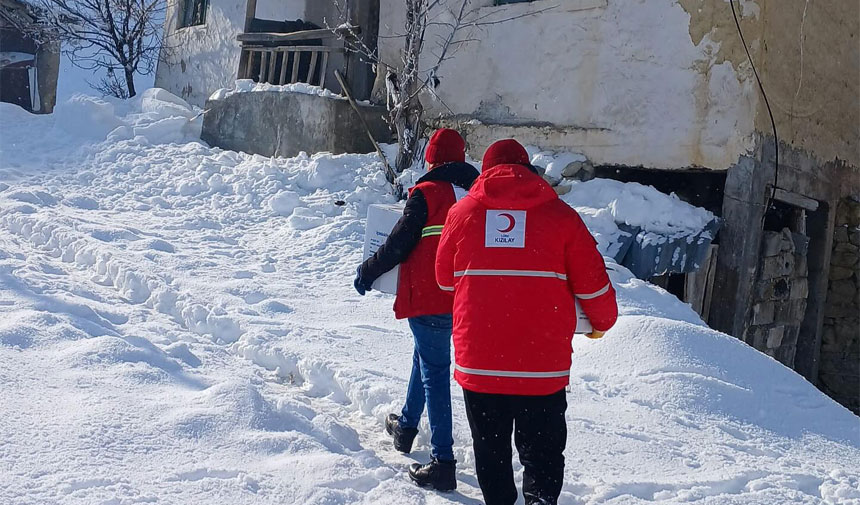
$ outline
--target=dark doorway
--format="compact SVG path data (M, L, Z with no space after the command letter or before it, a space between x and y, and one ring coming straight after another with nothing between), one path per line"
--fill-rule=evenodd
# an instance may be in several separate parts
M0 101L18 105L29 111L33 111L33 105L31 100L32 92L30 85L30 75L28 67L5 67L0 70Z
M807 234L809 238L809 249L807 255L809 292L806 311L800 328L795 359L795 370L814 384L818 383L819 362L821 347L821 334L827 291L833 233L833 222L830 206L825 202L820 202L817 210L807 212Z

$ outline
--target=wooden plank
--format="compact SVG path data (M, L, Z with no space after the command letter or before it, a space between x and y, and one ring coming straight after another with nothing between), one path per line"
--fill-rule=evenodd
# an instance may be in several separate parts
M309 70L306 82L309 84L312 84L316 68L319 52L317 51L313 51L309 54L311 54L310 61Z
M716 265L718 246L711 243L702 264L697 271L686 274L684 296L684 301L690 304L693 310L699 314L706 323L709 316L712 297L714 277L716 269Z
M266 74L266 70L268 65L269 51L261 51L261 59L260 70L258 78L258 82L265 82Z
M350 36L350 30L339 28L333 31L328 29L322 29L308 30L286 33L269 32L249 33L242 33L237 36L237 40L244 42L264 42L268 43L315 39L321 39L345 37ZM356 34L362 33L360 27L353 27L352 32Z
M324 46L280 46L274 47L250 44L243 44L242 49L253 50L286 51L290 52L295 51L303 51L308 52L315 51L320 52L341 53L345 52L345 48Z
M288 62L289 52L280 52L282 56L282 63L280 75L278 82L279 86L285 84L286 78L287 60Z
M296 83L298 79L299 62L301 57L303 53L297 51L293 53L293 61L291 78L290 83Z
M266 82L274 80L274 76L276 68L277 58L277 52L271 51L269 58L269 69Z
M779 201L811 211L816 211L819 205L818 201L808 197L789 191L777 188L774 193L774 198Z
M324 51L323 56L323 60L321 66L321 75L320 82L319 86L324 88L326 77L327 68L329 53Z

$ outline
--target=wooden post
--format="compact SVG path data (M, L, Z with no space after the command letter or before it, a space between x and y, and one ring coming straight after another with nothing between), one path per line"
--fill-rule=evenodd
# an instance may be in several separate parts
M258 78L258 82L262 83L265 82L267 66L268 66L268 60L270 56L269 51L263 50L261 53L261 61L260 70Z
M280 75L279 79L277 84L282 85L286 84L286 74L287 64L289 56L289 51L281 51L282 57L282 63Z
M255 17L256 12L257 0L247 0L245 20L244 29L245 34L250 31L252 21Z
M296 83L298 80L299 63L301 56L301 51L294 51L293 56L292 73L290 83Z
M316 69L317 61L319 54L318 50L311 52L311 56L308 75L306 83L313 84L314 73Z
M266 82L273 81L275 80L275 74L277 59L278 54L276 50L272 50L270 53L269 69Z
M240 54L239 70L238 68L237 78L242 79L249 78L251 74L253 52L244 50L242 50ZM248 32L251 26L251 23L255 16L257 0L247 0L244 28L244 32Z
M329 52L323 52L323 58L321 66L321 75L319 87L325 88L325 84L327 69L328 60L329 56Z

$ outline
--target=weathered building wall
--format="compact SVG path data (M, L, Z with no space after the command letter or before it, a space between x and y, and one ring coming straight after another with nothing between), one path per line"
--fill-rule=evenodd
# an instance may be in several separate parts
M786 2L782 0L740 1L742 13L741 24L753 58L766 90L781 141L812 153L823 162L839 159L860 167L860 148L858 144L860 117L860 108L854 106L860 93L860 41L858 35L860 24L860 3L854 1L828 0ZM690 34L695 44L707 37L718 44L716 62L729 61L738 71L750 73L749 64L728 3L702 0L678 0L691 17ZM772 135L772 125L764 101L760 100L756 111L755 130Z
M858 102L860 89L860 1L826 0L786 2L782 0L758 0L761 5L762 39L759 64L781 140L812 153L821 161L845 160L855 167L860 167L860 108ZM756 119L756 130L769 133L771 125L767 112L760 103Z
M231 86L236 79L240 54L240 46L236 38L244 29L246 10L246 2L242 0L210 0L204 24L179 28L179 17L184 1L168 2L168 11L166 15L162 59L156 71L155 84L183 98L191 104L202 106L211 93L217 89ZM303 17L305 12L305 0L258 0L256 14L257 18L277 20L295 20Z
M825 311L819 374L819 386L832 397L854 412L860 414L860 252L860 202L847 198L841 201L837 209L831 266L829 272L829 286Z
M477 39L461 46L439 71L438 100L425 99L430 115L452 115L477 119L484 125L467 125L473 154L479 156L499 124L525 142L580 151L597 164L620 164L661 168L705 167L725 170L751 149L757 97L751 74L720 57L719 47L708 32L694 41L690 32L691 16L677 0L624 1L618 0L539 0L534 2L494 7L491 0L481 0L484 5L476 14L488 21L534 13L526 17L464 31L462 37ZM403 39L390 37L403 31L404 6L401 0L382 0L380 27L380 53L383 61L397 65ZM429 34L423 67L430 65L435 38ZM747 9L746 16L755 16L755 9Z

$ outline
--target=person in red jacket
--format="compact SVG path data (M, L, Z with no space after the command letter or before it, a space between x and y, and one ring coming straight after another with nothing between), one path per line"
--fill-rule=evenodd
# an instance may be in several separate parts
M511 505L518 499L512 470L511 432L524 468L523 492L526 504L556 504L562 488L564 462L563 451L567 440L565 388L569 381L571 361L571 341L576 328L575 299L579 301L595 330L588 336L599 339L617 321L616 296L597 245L576 211L560 200L550 185L534 172L524 147L511 139L493 143L484 154L483 170L467 196L449 211L436 259L436 278L441 289L454 293L453 336L455 351L455 379L463 388L467 414L473 438L477 476L487 505Z
M400 415L391 413L386 420L386 430L393 437L395 449L405 453L410 453L420 419L426 404L431 432L431 462L425 465L413 464L408 474L417 484L441 490L456 489L455 463L453 449L450 374L452 315L453 295L438 288L434 273L436 252L448 211L455 202L466 193L478 174L477 170L465 162L465 142L455 130L443 129L434 133L425 151L425 159L429 170L410 191L403 215L379 250L359 267L354 285L362 296L378 277L400 264L398 288L394 306L395 316L399 319L407 318L414 337L413 360L406 401Z

